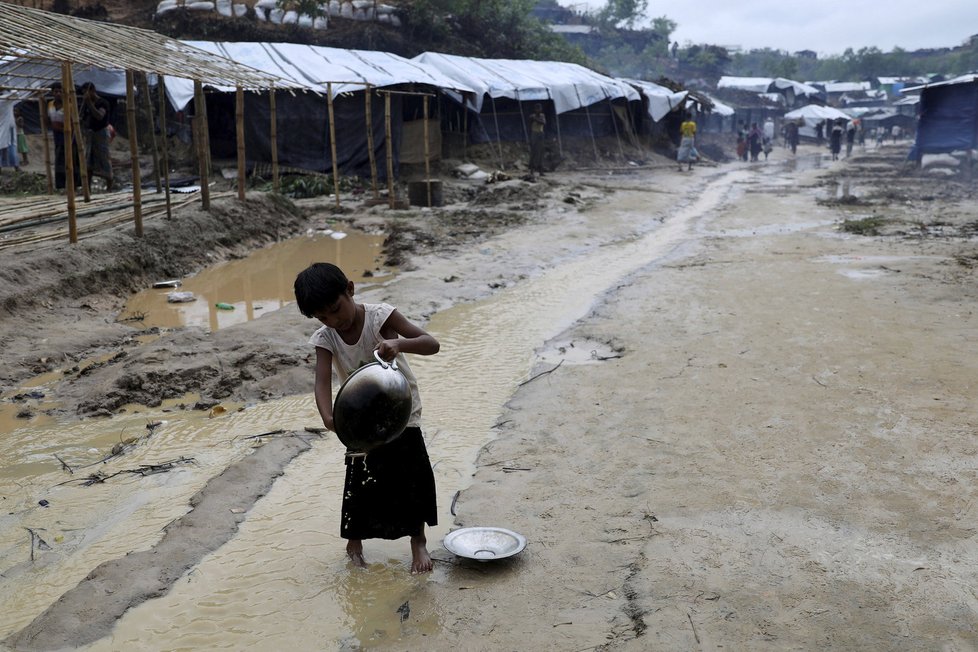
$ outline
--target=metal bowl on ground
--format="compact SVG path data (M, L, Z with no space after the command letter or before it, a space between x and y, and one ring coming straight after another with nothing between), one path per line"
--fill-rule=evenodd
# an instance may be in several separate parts
M523 535L504 528L479 526L463 528L449 532L442 541L446 549L458 556L483 561L488 561L505 558L515 555L524 550L527 544L527 540Z
M347 448L356 452L368 452L397 438L407 426L412 410L412 400L410 386L405 376L398 370L395 360L388 364L375 352L376 362L365 365L352 373L341 386L334 401L333 411L334 423L338 437Z

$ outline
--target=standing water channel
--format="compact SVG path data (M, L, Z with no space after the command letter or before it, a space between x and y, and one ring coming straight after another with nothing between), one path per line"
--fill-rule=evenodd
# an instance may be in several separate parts
M293 461L265 496L249 512L233 539L206 557L163 596L129 610L109 636L86 648L91 650L302 649L323 649L327 641L342 650L395 642L405 631L436 636L442 626L425 593L446 580L448 564L440 541L453 526L452 497L470 483L479 450L493 438L493 426L518 384L529 377L538 349L587 315L597 299L624 277L661 260L689 238L694 221L720 204L731 184L717 182L651 233L597 249L475 303L462 304L434 315L426 328L443 343L440 355L412 358L425 406L424 427L438 488L439 525L426 533L436 564L433 574L414 577L407 572L410 556L407 540L365 542L368 570L360 573L348 567L343 540L338 536L339 508L344 471L341 444L331 435L313 441L313 448ZM154 544L162 526L187 512L187 500L228 461L244 455L255 442L244 437L277 429L295 430L321 425L311 394L289 397L227 412L216 418L137 408L110 420L22 429L13 438L40 442L56 435L83 450L128 432L140 432L148 421L163 420L149 447L135 449L127 466L193 454L198 464L164 474L88 487L61 487L55 495L69 513L85 514L84 522L66 517L31 521L66 549L56 564L29 570L36 591L9 593L0 588L0 598L9 607L0 619L0 637L20 628L102 561ZM63 481L57 472L31 477L31 491ZM31 453L36 461L54 450L38 444ZM412 607L410 619L398 618L398 607L408 601ZM0 534L0 550L12 548L15 537ZM478 523L477 515L466 514L467 523Z

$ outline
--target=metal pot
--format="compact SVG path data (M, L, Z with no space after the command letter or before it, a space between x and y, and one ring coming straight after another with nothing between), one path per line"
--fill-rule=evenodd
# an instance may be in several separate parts
M341 386L334 401L333 414L335 428L340 441L352 451L365 453L398 437L406 427L412 411L412 397L408 380L398 369L396 362L386 363L375 350L376 362L365 365L352 373Z

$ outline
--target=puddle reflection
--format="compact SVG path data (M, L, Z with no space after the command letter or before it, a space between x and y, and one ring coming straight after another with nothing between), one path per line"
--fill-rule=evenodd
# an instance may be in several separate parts
M370 282L383 282L392 278L392 272L382 269L383 237L350 231L343 239L327 232L319 232L306 237L290 239L258 251L245 258L211 267L197 275L183 279L179 288L150 288L134 295L120 314L120 319L143 318L138 321L144 327L161 327L200 326L212 331L255 319L264 313L274 311L293 301L293 283L297 273L313 262L331 262L340 266L355 283ZM184 303L169 303L167 298L170 292L193 292L195 301Z

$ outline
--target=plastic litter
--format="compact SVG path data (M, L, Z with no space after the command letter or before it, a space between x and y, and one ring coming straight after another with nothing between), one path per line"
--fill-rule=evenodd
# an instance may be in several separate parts
M180 287L182 284L181 280L175 279L170 280L160 281L153 283L152 288L173 288Z
M222 302L215 303L216 308L220 310L235 310L234 305Z
M167 294L167 301L170 303L183 303L196 301L196 297L193 292L187 291L175 291Z

